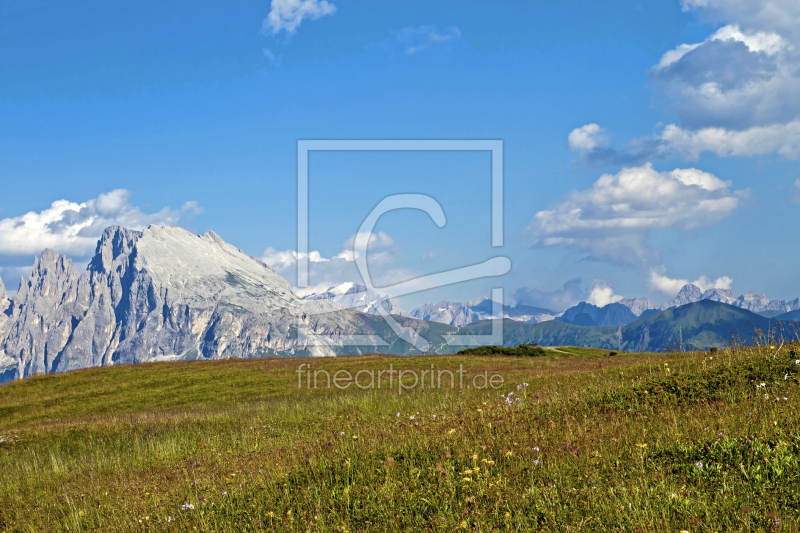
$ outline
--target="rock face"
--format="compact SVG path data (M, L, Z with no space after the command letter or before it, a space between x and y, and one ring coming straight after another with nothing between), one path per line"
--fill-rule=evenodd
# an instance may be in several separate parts
M0 312L0 382L37 373L51 373L93 366L167 360L282 355L334 355L338 353L361 353L358 347L346 347L349 337L373 334L364 315L331 301L304 302L291 292L290 285L265 264L229 244L211 231L198 237L183 229L151 227L141 232L115 227L107 228L98 244L95 256L84 273L79 273L72 261L48 249L35 262L31 277L22 281L19 291ZM298 324L317 336L313 343L295 333Z
M703 300L710 300L728 304L757 313L767 311L777 311L783 313L800 309L800 298L791 301L771 300L763 294L752 292L745 293L737 298L729 290L719 289L710 289L703 292L696 286L692 284L686 284L676 298L662 305L660 309L668 309Z
M626 298L618 301L617 303L621 304L629 308L634 315L638 317L642 315L643 312L653 309L658 309L659 307L655 305L646 297L636 298L637 299Z

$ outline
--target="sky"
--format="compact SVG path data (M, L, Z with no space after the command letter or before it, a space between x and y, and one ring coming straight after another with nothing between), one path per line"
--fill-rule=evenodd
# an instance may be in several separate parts
M655 304L670 300L686 282L790 300L800 296L800 67L800 3L794 0L640 0L611 2L270 0L229 2L0 0L0 275L11 294L44 248L52 248L85 267L104 228L116 224L139 230L151 224L180 226L198 234L209 230L270 265L303 295L360 278L353 244L364 221L382 199L399 194L426 194L439 204L447 221L440 228L425 211L410 209L392 211L379 218L366 253L370 282L384 294L400 294L397 283L424 285L425 276L505 257L512 266L487 276L404 295L398 301L408 311L427 302L471 300L503 287L505 301L561 310L582 300L604 306L623 297L649 297ZM503 141L503 247L492 247L491 157L489 152L311 152L309 159L309 286L297 286L297 142L302 139L482 139Z

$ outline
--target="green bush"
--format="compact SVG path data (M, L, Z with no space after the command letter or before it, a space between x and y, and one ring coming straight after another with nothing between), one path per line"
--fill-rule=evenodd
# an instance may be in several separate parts
M546 350L540 347L525 344L514 347L508 347L492 345L465 349L458 352L458 354L463 355L496 356L514 356L529 357L542 356L547 354Z

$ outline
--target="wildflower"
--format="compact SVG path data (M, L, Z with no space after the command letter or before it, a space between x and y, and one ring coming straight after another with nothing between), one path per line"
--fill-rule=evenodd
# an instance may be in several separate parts
M702 462L700 460L693 465L698 469L702 469L704 466Z
M533 461L534 466L537 466L539 464L539 460L537 459Z
M469 483L472 482L472 478L468 477L463 477L461 481L465 483Z
M515 401L516 402L520 402L521 400L520 398L516 398Z
M522 384L526 387L528 387L528 383L524 383Z
M509 457L509 458L513 456L513 452L512 451L508 451L505 453L505 457Z
M795 362L796 365L800 364L800 359L797 359Z
M172 517L170 516L167 517L167 522L170 523L172 522Z
M345 432L343 430L341 433L340 431L340 436L345 436Z
M408 418L410 418L410 420L414 420L415 419L414 415L412 415Z
M520 389L521 391L522 385L518 385L516 388L519 392Z
M473 475L473 470L465 470L464 473L464 475L469 476Z
M648 446L646 443L642 443L642 444L637 443L636 446L640 448L644 448Z
M538 446L536 446L532 449L536 452L539 452L540 451Z
M477 409L478 414L479 413L482 413L482 409Z
M352 438L353 440L357 440L358 438L358 436L357 435L353 435Z
M454 429L452 429L448 431L448 435L451 435L455 433L457 431Z
M400 413L398 412L396 416L399 418L400 417Z
M194 505L187 502L184 502L184 503L181 508L181 509L185 511L190 510L194 510L195 508L195 506Z

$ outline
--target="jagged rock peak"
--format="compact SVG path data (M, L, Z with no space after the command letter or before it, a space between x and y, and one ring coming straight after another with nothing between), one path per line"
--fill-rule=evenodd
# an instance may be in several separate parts
M3 281L1 277L0 278L0 300L7 299L8 299L8 294L3 283Z
M94 271L99 272L109 272L114 261L121 256L130 254L135 245L142 236L144 232L132 230L118 226L111 226L105 229L98 243L95 254L89 268Z

